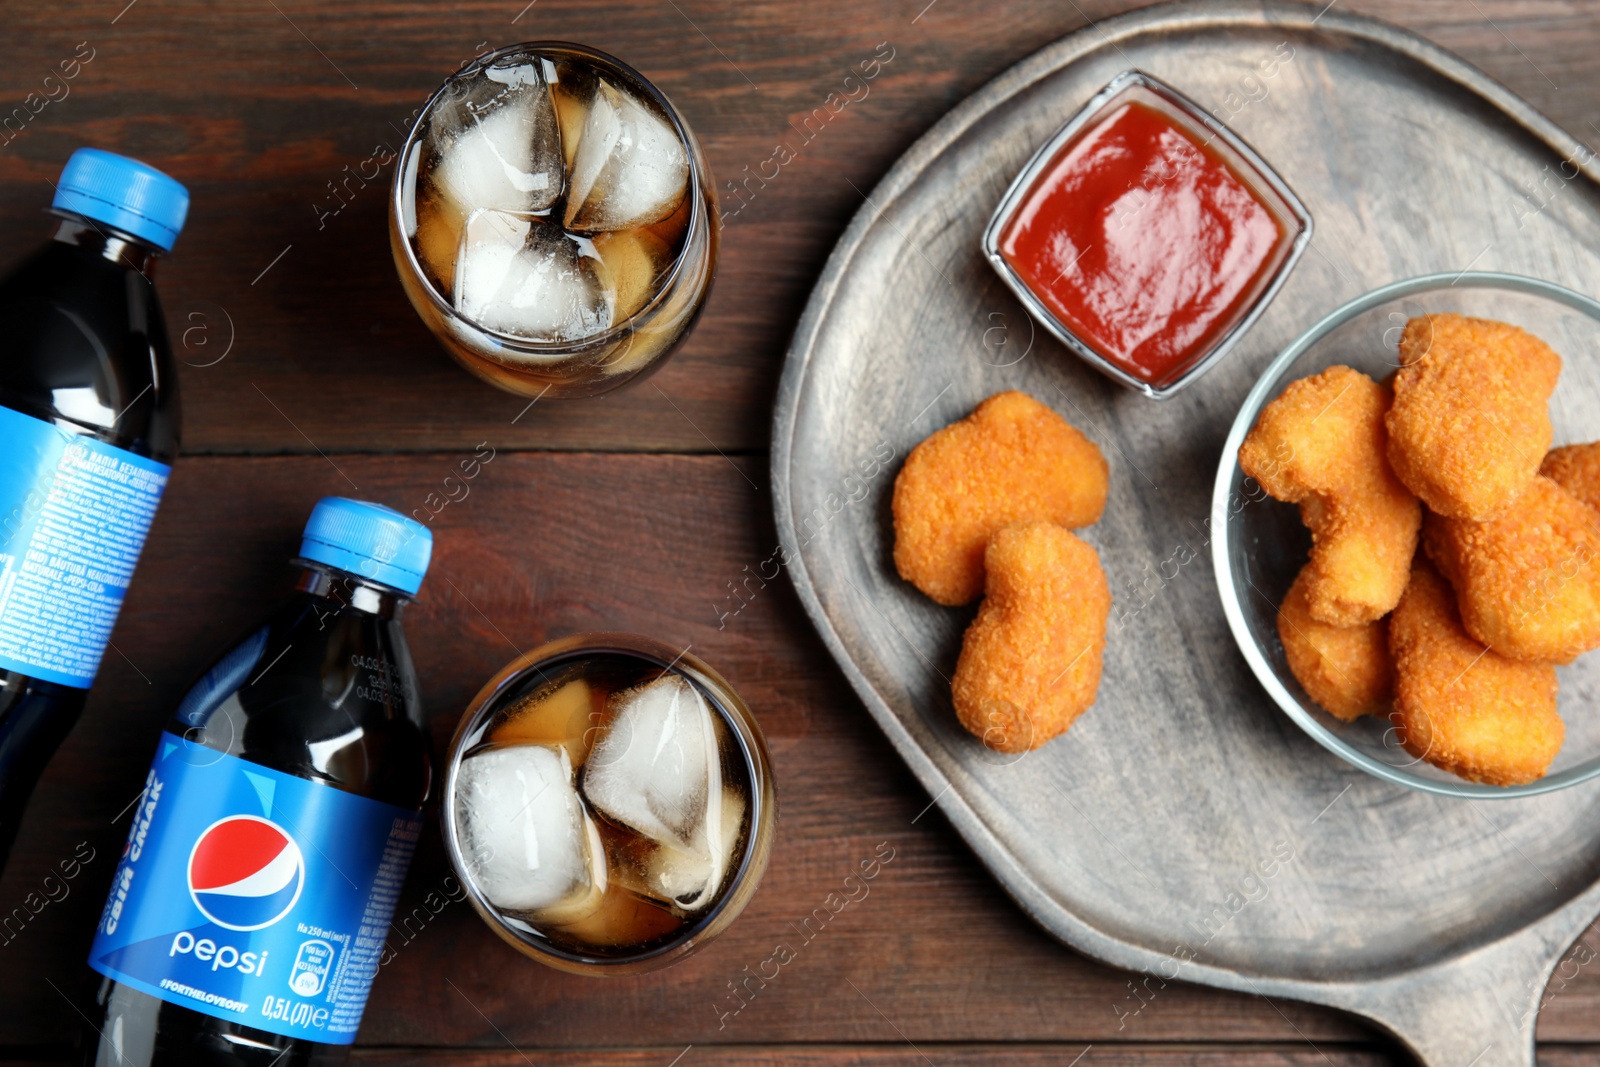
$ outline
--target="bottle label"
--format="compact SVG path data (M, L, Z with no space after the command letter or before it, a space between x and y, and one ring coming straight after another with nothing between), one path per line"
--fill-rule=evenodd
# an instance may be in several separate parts
M169 475L169 466L0 406L0 586L0 667L68 686L86 688L91 685Z
M353 1043L421 822L418 813L270 769L164 732L134 819L90 953L90 966L103 975L177 1006L281 1035L328 1044Z

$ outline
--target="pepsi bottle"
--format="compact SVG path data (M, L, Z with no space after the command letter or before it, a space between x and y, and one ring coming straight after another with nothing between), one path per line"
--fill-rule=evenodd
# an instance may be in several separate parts
M161 735L93 943L88 964L100 975L86 1065L296 1065L340 1062L354 1038L420 826L432 774L413 665L401 628L400 613L421 582L431 554L430 530L386 507L342 498L319 501L304 529L294 594L269 619L216 661L184 697Z
M172 247L186 216L189 196L182 185L152 167L111 153L85 148L73 153L57 184L52 211L58 218L54 238L0 281L0 869L4 865L29 796L42 769L81 713L178 449L179 413L176 376L165 325L151 280L157 258Z

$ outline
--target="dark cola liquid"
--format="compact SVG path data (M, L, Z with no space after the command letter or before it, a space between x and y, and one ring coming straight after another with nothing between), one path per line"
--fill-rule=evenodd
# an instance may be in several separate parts
M431 763L412 661L398 617L407 600L394 591L315 563L301 570L297 591L264 624L211 667L184 699L166 729L190 742L292 775L407 809L420 809L430 790ZM344 1062L349 1046L317 1044L230 1022L163 1001L106 978L100 980L93 1010L100 1023L89 1037L84 1063L98 1067L195 1064L223 1067L283 1067Z
M727 714L712 694L689 677L652 660L621 652L585 653L545 665L501 696L501 709L491 716L477 739L468 741L466 760L487 749L521 745L555 746L566 749L579 793L597 829L607 875L605 888L577 918L509 914L509 921L547 941L551 949L580 958L622 958L643 954L686 935L713 912L736 878L739 859L745 854L751 829L750 777L746 759L727 724ZM644 686L675 681L695 689L711 713L720 786L719 810L725 830L720 843L728 859L710 890L676 898L652 879L660 864L662 846L615 817L585 794L585 769L615 727L621 705Z
M697 143L659 91L616 59L552 44L531 52L519 46L479 57L442 87L419 118L398 165L390 241L408 297L441 342L468 370L501 388L523 395L594 395L649 371L673 350L698 317L715 273L719 235L714 196ZM613 145L616 154L595 174L586 146ZM680 178L658 188L653 179L669 169Z
M12 269L0 284L0 405L66 432L93 439L170 466L179 449L180 421L176 374L163 317L151 279L156 249L75 217L62 219L53 240ZM6 861L28 799L46 763L78 719L89 691L0 668L0 868ZM20 516L0 516L0 522L15 522Z

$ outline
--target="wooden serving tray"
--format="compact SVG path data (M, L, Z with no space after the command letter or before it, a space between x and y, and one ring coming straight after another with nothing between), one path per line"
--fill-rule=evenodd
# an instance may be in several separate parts
M1600 175L1579 143L1479 71L1413 35L1332 7L1221 2L1154 7L1083 29L1010 69L955 109L912 147L871 194L831 257L799 326L778 393L772 456L777 519L789 570L807 610L871 714L973 850L1025 910L1062 942L1160 983L1176 978L1343 1007L1389 1027L1429 1065L1532 1064L1536 1003L1560 955L1600 910L1600 782L1519 801L1466 801L1407 791L1347 766L1309 740L1266 697L1233 644L1218 601L1206 522L1219 451L1231 420L1261 369L1296 336L1339 303L1395 279L1439 271L1495 270L1541 277L1591 294L1600 292ZM1037 145L1115 74L1136 66L1205 103L1269 160L1314 214L1313 246L1255 328L1222 363L1176 398L1159 404L1103 380L1032 325L980 254L979 235L1008 183ZM1116 596L1098 704L1066 736L1022 758L988 751L955 724L947 685L971 610L940 609L897 578L891 560L890 491L899 462L920 439L1006 387L1042 398L1098 442L1113 468L1107 514L1084 535L1099 549ZM1563 353L1591 375L1596 353Z

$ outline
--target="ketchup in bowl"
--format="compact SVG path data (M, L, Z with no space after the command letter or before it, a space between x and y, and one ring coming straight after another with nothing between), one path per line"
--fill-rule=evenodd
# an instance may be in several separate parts
M1221 354L1264 307L1310 235L1310 220L1293 195L1248 148L1171 89L1136 71L1119 79L1042 150L1014 184L986 235L986 248L1001 273L1047 327L1106 372L1155 396L1169 395Z

